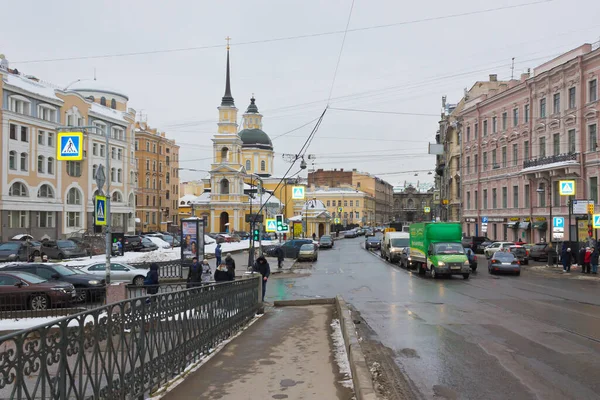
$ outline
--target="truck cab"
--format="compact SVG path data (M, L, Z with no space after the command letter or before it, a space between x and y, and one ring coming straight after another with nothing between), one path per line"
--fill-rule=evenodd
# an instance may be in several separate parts
M384 236L380 251L381 257L393 263L400 261L402 251L410 246L410 237L409 233L403 232L386 232Z

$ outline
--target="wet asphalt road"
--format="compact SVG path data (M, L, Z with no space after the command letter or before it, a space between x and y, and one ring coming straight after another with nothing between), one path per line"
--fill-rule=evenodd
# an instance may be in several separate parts
M334 249L321 251L310 275L270 280L266 301L312 297L330 297L340 294L359 311L366 322L375 331L381 343L394 351L396 361L423 398L434 399L600 399L600 280L563 279L559 276L549 276L524 269L520 276L490 276L480 257L479 271L466 281L459 276L449 279L434 280L422 277L386 262L362 248L363 238L337 240Z

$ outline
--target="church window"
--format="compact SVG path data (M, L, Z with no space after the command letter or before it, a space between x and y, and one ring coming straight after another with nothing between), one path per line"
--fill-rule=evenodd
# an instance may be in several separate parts
M250 160L246 160L246 170L250 170L251 168L251 162Z
M265 171L266 169L266 163L263 159L261 162L261 171Z
M220 193L223 194L229 194L229 181L226 179L222 179L220 183Z
M228 149L227 147L223 147L221 151L221 162L227 161L228 159Z

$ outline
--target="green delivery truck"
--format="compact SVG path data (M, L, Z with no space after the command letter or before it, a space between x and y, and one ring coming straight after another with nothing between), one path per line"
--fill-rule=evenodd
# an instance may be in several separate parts
M464 251L462 244L462 229L460 223L412 223L409 228L410 234L410 254L413 264L419 269L419 274L425 275L428 270L432 279L442 275L462 275L464 279L468 279L471 271L468 259Z

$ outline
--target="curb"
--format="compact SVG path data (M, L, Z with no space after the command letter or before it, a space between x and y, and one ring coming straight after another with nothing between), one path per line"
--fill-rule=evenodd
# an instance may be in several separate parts
M286 300L274 301L274 307L298 306L319 305L333 304L336 302L336 298L319 298L317 299L310 299L290 300Z
M336 306L346 347L351 370L356 400L374 400L378 399L373 384L372 376L367 364L359 342L351 316L350 312L343 298L338 295L335 299Z

